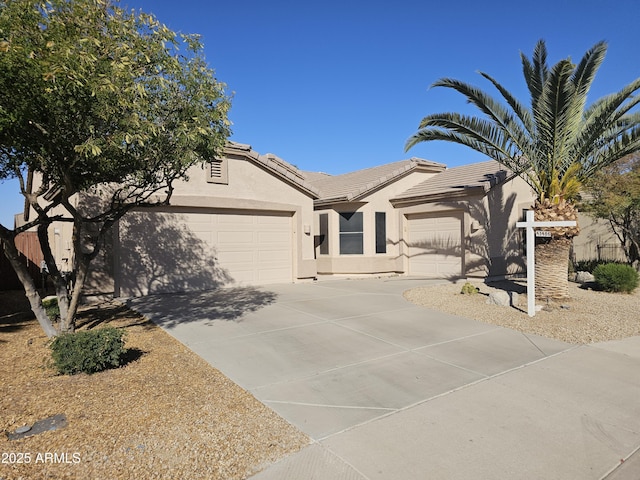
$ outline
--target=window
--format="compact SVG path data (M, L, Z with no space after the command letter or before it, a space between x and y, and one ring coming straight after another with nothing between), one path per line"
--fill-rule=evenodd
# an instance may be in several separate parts
M207 180L209 183L228 184L227 159L223 158L224 159L215 159L211 161L209 165L208 176Z
M321 254L328 254L329 252L328 224L328 213L324 213L319 215L319 240L318 238L319 252Z
M376 250L375 250L377 254L386 253L386 212L375 212L375 228Z
M340 214L340 220L339 224L340 228L340 254L363 254L363 216L362 212L344 212Z

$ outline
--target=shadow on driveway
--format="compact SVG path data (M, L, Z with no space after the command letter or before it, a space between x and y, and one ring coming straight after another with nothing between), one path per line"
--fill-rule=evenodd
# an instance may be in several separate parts
M242 287L224 288L200 292L159 295L155 295L129 299L126 305L153 319L154 323L165 328L171 328L181 324L185 324L205 319L214 320L239 321L243 315L257 310L275 302L277 294L270 291L266 291L253 287Z

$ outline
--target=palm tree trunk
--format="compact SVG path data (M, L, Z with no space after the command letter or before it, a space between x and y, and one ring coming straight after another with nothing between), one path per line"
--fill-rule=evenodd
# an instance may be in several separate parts
M568 270L570 250L572 241L568 238L552 238L548 242L535 245L535 282L536 298L545 301L550 299L555 300L561 300L570 298L568 287Z

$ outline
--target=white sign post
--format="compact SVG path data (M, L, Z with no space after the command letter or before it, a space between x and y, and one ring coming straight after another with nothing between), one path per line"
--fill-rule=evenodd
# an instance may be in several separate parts
M534 255L535 245L535 237L537 233L533 228L550 227L569 227L576 226L576 221L534 221L534 210L527 210L526 215L526 221L516 223L517 228L526 228L527 265L527 287L528 315L531 317L535 316L536 309L535 308L535 259ZM539 236L546 236L541 231Z

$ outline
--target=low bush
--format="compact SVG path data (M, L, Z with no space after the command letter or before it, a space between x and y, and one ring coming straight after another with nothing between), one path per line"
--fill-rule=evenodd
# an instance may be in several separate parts
M46 297L42 300L42 304L45 310L47 315L50 319L55 321L60 316L60 312L57 297L53 296L48 296L50 297Z
M586 272L593 273L596 267L600 265L610 264L614 264L627 265L626 263L618 261L604 260L590 259L592 260L582 260L575 262L570 262L570 271L577 272L582 271Z
M639 280L637 271L632 266L616 263L608 263L610 264L598 265L593 272L597 286L604 291L615 292L621 292L630 293L638 287Z
M100 329L83 331L60 335L54 338L50 345L54 365L59 373L71 375L82 372L90 374L122 365L126 351L124 347L125 331L114 327L106 327Z
M461 290L461 294L470 295L474 295L478 293L479 289L467 281L463 286Z

